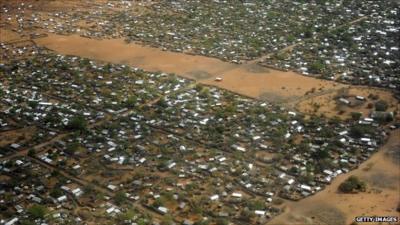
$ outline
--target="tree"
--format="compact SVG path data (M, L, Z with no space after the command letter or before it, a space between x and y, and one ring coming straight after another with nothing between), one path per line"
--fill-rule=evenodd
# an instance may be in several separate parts
M35 204L31 206L28 210L29 215L35 219L43 219L47 212L47 208L41 205Z
M174 224L173 221L173 220L170 216L166 215L168 216L165 216L161 222L161 224L159 225L170 225Z
M50 192L50 196L54 198L57 198L63 195L63 191L62 193L61 189L57 188L55 188Z
M82 116L74 116L69 122L67 126L68 129L81 131L85 131L87 128L87 123L84 117Z
M246 209L245 209L241 211L240 217L241 219L247 222L251 222L251 221L254 216L254 215L250 210Z
M117 192L115 195L114 199L116 204L119 205L121 205L127 201L126 193L121 191L122 192Z
M364 125L357 124L357 125L352 126L349 133L350 133L350 136L354 138L360 138L362 137L366 134L372 134L373 132L372 128L368 126Z
M20 222L21 225L35 225L37 224L33 221L26 219L22 220Z
M80 145L78 142L71 142L73 143L69 143L66 148L65 150L65 154L66 153L70 155L76 154L74 153L79 149Z
M259 200L251 200L247 203L247 207L251 210L260 210L264 209L265 205L264 202L263 202Z
M352 119L356 121L360 119L362 115L362 113L358 112L351 112L351 115Z
M134 96L129 96L126 101L125 103L126 107L133 108L137 102L137 98Z
M228 225L229 223L226 219L222 218L218 218L216 221L216 225Z
M205 87L203 87L200 92L199 95L200 97L204 98L208 98L210 94L209 88Z
M318 150L314 152L311 155L311 157L317 160L325 159L329 157L329 153L325 150Z
M126 213L119 214L118 218L121 222L134 219L137 214L133 209L130 209L125 212Z
M378 111L386 111L388 108L388 104L387 102L383 100L380 100L376 102L375 105L375 110Z
M30 157L34 157L35 155L35 151L32 147L30 150L29 148L27 155Z
M164 97L161 97L156 104L160 107L163 108L169 107L168 106L168 105Z
M319 61L316 61L310 65L310 72L316 74L322 73L325 68L325 64L324 66L323 62Z
M362 192L366 190L366 186L365 182L361 181L358 177L354 176L350 176L349 178L339 185L339 191L343 192L344 193L349 193L362 191Z

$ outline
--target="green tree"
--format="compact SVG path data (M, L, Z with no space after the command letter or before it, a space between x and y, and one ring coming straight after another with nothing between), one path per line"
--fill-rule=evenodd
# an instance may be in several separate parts
M220 218L216 219L216 225L228 225L229 224L228 220L227 220L223 218Z
M313 73L317 74L322 73L325 68L325 64L324 66L323 62L319 61L316 61L310 65L310 72Z
M121 205L125 203L127 200L126 193L121 191L119 192L117 192L114 197L114 200L117 205Z
M35 204L28 209L29 216L30 215L32 218L37 219L43 219L45 216L47 212L47 208L41 205Z
M354 192L365 191L366 190L366 186L365 182L361 181L358 177L354 176L350 176L350 177L340 184L338 188L339 190L340 191L344 193L350 193Z
M375 110L378 111L386 111L388 108L389 107L387 102L383 100L380 100L376 102L375 105Z
M30 150L29 148L27 155L31 157L34 157L35 155L35 149L31 148Z
M364 136L366 134L371 134L373 133L373 129L369 126L357 124L352 127L351 126L350 133L349 131L351 137L356 138L360 138Z
M353 120L357 121L358 120L362 117L362 113L358 112L351 112L351 116Z
M133 107L134 107L137 102L137 98L134 96L129 96L126 101L125 103L126 107L132 108Z
M84 117L82 116L74 116L69 122L67 126L68 129L81 131L85 131L87 128L87 123Z

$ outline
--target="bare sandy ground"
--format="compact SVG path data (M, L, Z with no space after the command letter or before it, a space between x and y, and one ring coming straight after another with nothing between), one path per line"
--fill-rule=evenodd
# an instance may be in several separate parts
M395 111L400 111L400 105L391 92L381 89L368 87L358 86L353 87L344 89L332 92L322 95L303 99L297 102L296 105L297 110L306 114L310 114L323 115L330 118L337 116L343 119L351 118L351 112L357 112L361 113L363 117L369 117L371 112L374 109L367 106L370 104L374 105L377 100L383 100L389 103L388 111L394 112ZM349 106L339 102L337 99L340 94L344 94L346 96L353 96L349 98L353 100L355 96L363 96L366 100L360 103L359 105ZM371 94L379 96L379 99L375 100L367 97ZM318 105L318 108L315 108L316 104Z
M171 73L175 73L196 80L201 83L213 85L236 92L237 93L256 98L265 98L271 101L284 101L303 96L306 92L315 87L317 91L324 91L332 89L338 89L345 86L334 82L322 80L310 77L306 77L293 72L285 72L264 68L254 64L238 65L221 61L217 59L201 56L197 56L163 51L157 48L153 48L134 44L127 44L122 40L118 39L110 40L96 40L82 37L75 35L70 36L50 35L48 37L37 39L36 43L63 54L70 54L108 62L129 64L135 66L151 71L161 71ZM214 81L216 77L222 77L224 81L220 82Z
M19 34L8 29L6 29L0 28L0 42L7 42L19 40L21 38Z
M333 183L317 194L297 202L287 202L285 212L268 223L268 225L305 225L309 224L340 225L348 224L352 223L355 217L365 215L372 216L376 215L385 216L400 216L400 213L395 210L400 201L400 165L399 158L394 159L393 155L387 153L397 151L396 154L400 154L400 130L393 132L388 141L383 147L368 160L362 164L359 168L336 178ZM355 175L359 177L367 183L367 191L363 193L353 194L342 194L337 192L338 186L351 175Z

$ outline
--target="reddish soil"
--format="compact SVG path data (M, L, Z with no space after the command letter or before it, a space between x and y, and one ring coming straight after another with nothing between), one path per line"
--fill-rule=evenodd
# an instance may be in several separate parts
M303 96L306 92L316 87L317 91L324 91L334 89L338 89L345 86L334 82L322 80L310 77L306 77L293 72L285 72L264 68L255 64L247 65L238 65L225 62L213 58L163 51L157 48L153 48L134 44L126 44L122 39L106 40L96 40L73 35L69 36L53 35L47 37L35 40L38 45L44 46L63 54L77 55L82 57L115 63L129 64L135 66L151 71L161 71L171 73L175 73L182 76L197 80L198 82L216 86L226 89L248 96L258 98L264 98L271 101L284 101ZM221 82L214 81L216 77L224 78Z

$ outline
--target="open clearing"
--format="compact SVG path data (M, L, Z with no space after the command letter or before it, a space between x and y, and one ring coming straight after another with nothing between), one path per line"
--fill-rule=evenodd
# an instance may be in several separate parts
M352 111L353 112L361 113L363 117L368 117L371 110L371 108L377 101L382 100L389 103L388 110L392 112L399 111L400 107L399 103L395 98L392 93L381 89L359 86L361 87L354 87L346 88L333 92L316 96L306 97L295 104L298 111L308 114L323 115L329 118L337 116L343 119L347 119L351 118ZM351 105L342 104L339 100L342 97L352 102ZM361 96L365 97L365 101L357 101L355 96ZM375 99L369 97L372 95L380 96Z
M75 55L92 59L115 63L129 64L150 71L159 71L173 73L196 80L201 83L217 86L244 95L256 98L260 97L270 101L286 101L302 97L309 91L314 88L319 92L330 90L336 90L347 86L339 83L303 76L293 72L285 72L277 70L263 68L257 65L238 65L221 61L217 59L206 57L189 55L180 53L168 52L155 48L147 47L136 44L126 44L122 39L106 40L97 40L81 37L77 35L66 36L56 35L50 35L47 37L35 40L37 44L58 52L62 54ZM223 82L214 82L215 77L219 77L223 78Z

